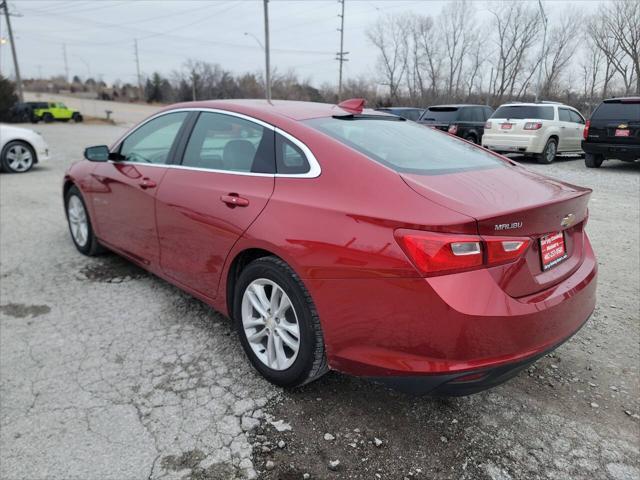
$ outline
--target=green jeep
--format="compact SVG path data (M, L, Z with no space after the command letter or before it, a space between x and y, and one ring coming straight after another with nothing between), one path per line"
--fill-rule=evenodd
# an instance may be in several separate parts
M37 123L41 120L47 123L57 120L66 122L70 120L77 122L80 122L84 119L79 111L67 108L63 103L43 102L33 102L32 107L32 114L31 118L33 123Z

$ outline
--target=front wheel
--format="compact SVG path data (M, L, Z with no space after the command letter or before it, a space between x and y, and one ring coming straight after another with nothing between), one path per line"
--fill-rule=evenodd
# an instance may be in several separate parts
M537 157L538 163L543 164L548 164L552 163L555 159L557 152L557 142L554 138L550 138L547 142L543 151L541 155Z
M11 173L24 173L32 169L36 158L33 148L29 145L21 141L10 141L3 149L0 155L0 165L4 171Z
M53 116L49 113L45 113L43 116L43 121L46 123L52 123L54 120Z
M586 167L589 168L600 168L604 160L603 156L601 155L597 155L589 153L586 153L584 158Z
M300 279L286 263L277 257L270 256L257 259L249 264L241 273L236 286L234 298L234 317L242 345L253 366L270 382L281 387L297 387L315 380L328 371L323 337L317 312L309 293Z
M75 123L79 123L83 121L83 118L81 114L76 112L72 114L72 119Z
M95 256L104 251L103 247L99 244L93 230L91 222L82 196L78 188L74 185L68 191L65 197L65 207L68 224L72 239L78 251L88 256Z

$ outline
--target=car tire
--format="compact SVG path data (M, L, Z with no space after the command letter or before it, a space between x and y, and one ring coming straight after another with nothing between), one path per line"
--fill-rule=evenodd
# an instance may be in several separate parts
M72 115L72 119L75 123L79 123L83 121L83 118L81 114L79 113L75 113Z
M242 270L235 287L233 309L236 326L244 350L256 370L270 382L281 387L297 387L316 380L328 371L324 342L319 318L315 306L309 293L297 274L282 260L274 256L267 256L253 261ZM279 312L280 308L286 308Z
M597 155L589 153L585 153L584 161L587 168L600 168L604 160L603 156L601 155Z
M465 140L472 143L477 145L478 143L478 141L475 135L471 134L467 134L462 138Z
M49 113L45 113L42 118L45 123L52 123L54 120L53 116Z
M31 146L25 142L16 140L7 143L0 154L0 166L3 171L9 173L25 173L32 169L33 166L36 162L36 156L35 152Z
M97 256L105 251L98 241L95 235L87 208L81 193L74 184L67 192L65 196L65 211L72 240L78 251L87 256Z
M551 137L547 142L543 151L537 158L537 162L541 164L548 164L552 163L555 159L557 152L557 140Z

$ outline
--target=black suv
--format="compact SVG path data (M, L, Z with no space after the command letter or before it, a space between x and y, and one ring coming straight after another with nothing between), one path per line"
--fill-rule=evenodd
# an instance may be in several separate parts
M480 144L484 130L484 125L488 118L492 115L493 109L487 106L477 105L441 105L428 107L417 122L446 131L476 144Z
M616 98L604 100L595 110L586 124L582 148L585 153L585 165L590 168L599 168L605 159L617 159L625 161L632 161L640 160L640 97L627 97L625 98Z
M425 110L423 108L407 107L382 107L375 110L388 113L399 116L408 120L417 121Z

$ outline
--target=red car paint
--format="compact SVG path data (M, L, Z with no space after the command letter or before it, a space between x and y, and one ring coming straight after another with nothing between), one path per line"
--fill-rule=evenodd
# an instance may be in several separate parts
M83 160L71 166L64 181L78 185L85 198L97 237L105 245L229 315L228 294L229 272L237 256L250 249L262 249L283 259L297 272L313 298L320 316L330 368L354 375L374 376L443 374L498 366L532 357L560 343L576 332L594 310L597 263L584 228L590 191L533 173L504 159L504 168L435 175L398 173L306 124L303 120L347 113L336 106L301 102L211 101L175 105L167 109L217 109L240 113L275 126L300 140L313 152L323 170L317 178L258 176L152 167L143 164L93 163ZM423 276L395 238L399 231L457 234L489 239L494 236L523 237L530 240L523 254L509 263L434 276ZM549 270L541 270L539 237L563 230L569 259ZM249 205L237 208L219 200L233 195ZM567 213L572 213L572 224L561 226Z

